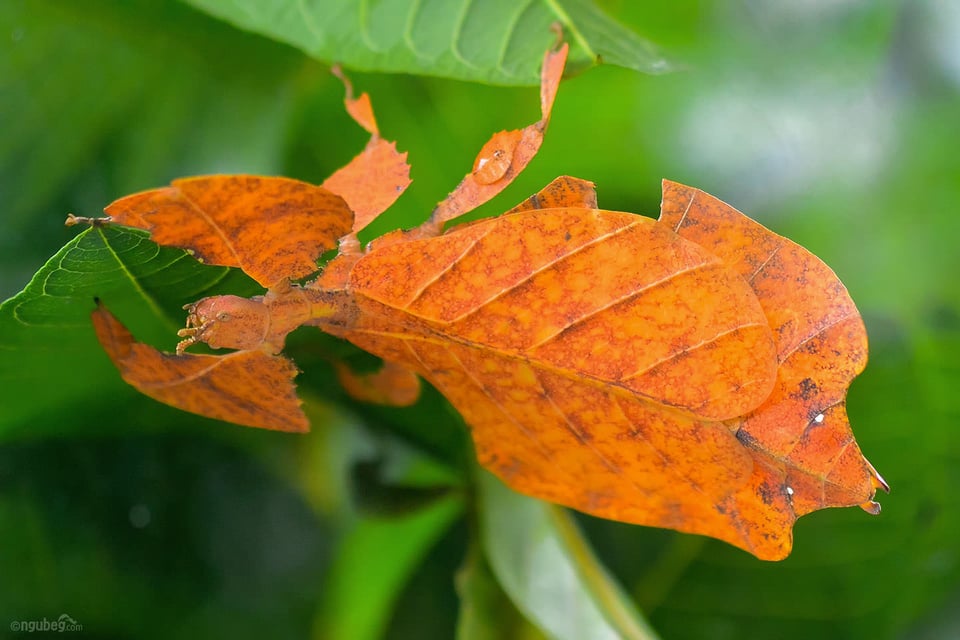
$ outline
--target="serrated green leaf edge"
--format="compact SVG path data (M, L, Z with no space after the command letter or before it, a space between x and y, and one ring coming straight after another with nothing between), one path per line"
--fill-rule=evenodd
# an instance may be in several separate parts
M83 229L48 260L21 291L0 304L0 404L0 439L16 431L29 432L64 429L67 425L37 424L32 417L56 407L95 394L133 391L123 384L96 339L90 318L97 296L142 340L166 349L174 346L181 305L222 288L248 294L251 281L238 270L200 265L181 250L152 244L147 233L113 225Z
M507 85L538 85L540 58L555 37L549 25L558 21L575 45L570 58L570 68L579 68L605 62L647 73L663 73L673 68L653 44L621 25L588 0L461 0L387 0L374 4L366 0L278 0L267 5L257 0L182 0L187 3L237 27L289 44L328 64L339 63L350 69L373 72L421 74Z

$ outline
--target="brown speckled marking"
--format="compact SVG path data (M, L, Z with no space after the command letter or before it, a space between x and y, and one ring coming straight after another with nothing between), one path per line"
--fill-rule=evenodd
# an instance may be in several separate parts
M170 187L146 191L119 199L105 209L112 222L149 231L153 241L159 244L187 249L198 259L208 264L238 267L265 287L271 287L287 279L301 278L317 271L316 260L324 251L337 247L337 239L351 230L352 213L342 198L320 187L296 180L242 175L221 175L174 180Z
M775 492L761 488L787 485L793 489L785 514L769 510L762 527L789 526L796 517L824 507L862 505L872 513L875 491L887 485L860 452L851 431L843 402L852 379L862 371L867 359L867 337L861 317L844 286L830 268L806 249L772 232L721 201L697 189L664 180L660 222L710 251L750 283L777 338L778 380L769 398L759 408L738 420L738 440L768 463L757 467L757 496L770 498ZM823 413L822 423L815 421Z

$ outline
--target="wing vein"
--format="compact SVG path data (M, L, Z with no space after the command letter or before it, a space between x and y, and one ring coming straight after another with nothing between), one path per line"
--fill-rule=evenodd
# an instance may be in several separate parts
M554 461L552 453L534 433L522 423L513 416L493 395L490 391L466 366L455 353L449 352L450 357L454 359L457 365L464 373L501 413L512 423L517 426L524 435L533 442L547 461ZM414 352L418 359L423 362L415 352ZM429 371L429 367L424 367Z
M554 258L537 268L519 280L503 288L487 299L481 302L471 309L450 320L450 323L458 322L473 314L527 282L531 280L540 273L560 263L570 257L584 250L630 229L636 226L638 222L631 223L592 239L588 242L568 252Z
M726 336L746 328L767 326L763 323L748 323L739 325L731 329L728 329L713 336L694 345L691 345L679 351L674 352L668 356L661 359L642 369L621 378L621 381L626 381L645 374L660 365L675 359L683 355L691 352L713 343L721 339Z
M197 212L222 241L226 247L234 257L237 266L243 268L244 264L236 248L224 232L219 223L182 190L178 188L177 191L182 198L188 203L193 210Z
M754 271L747 280L748 282L752 284L754 280L759 274L777 254L783 246L783 244L778 244L774 249L768 256Z
M605 467L616 475L623 476L623 471L618 465L610 460L591 443L576 427L569 418L568 414L557 405L551 394L548 393L539 377L538 373L534 370L534 378L543 396L548 402L557 415L564 421L566 428L581 444L586 446L601 462ZM630 480L631 484L638 488L634 482Z
M550 335L527 347L528 350L533 350L552 340L575 325L579 324L615 306L628 301L658 286L668 283L677 277L697 270L714 263L710 262L704 262L693 266L674 272L663 278L646 284L636 289L574 319Z
M804 345L827 331L833 327L857 315L855 311L851 311L819 328L813 333L802 340L796 345L780 356L780 363L784 362Z
M620 399L615 395L611 394L614 403L625 424L628 426L628 434L632 437L640 437L655 452L660 459L665 469L674 476L681 480L686 482L697 492L704 496L709 501L710 499L700 486L690 478L678 472L676 468L657 446L654 445L646 436L630 419L623 407Z
M683 213L674 230L677 234L678 233L684 222L699 192L700 191L695 190L691 196Z
M487 230L481 235L476 238L452 261L445 267L437 272L433 277L428 280L415 292L413 296L401 309L407 310L421 298L427 290L449 272L466 257L469 253L473 251L476 247L492 230L494 226L491 224Z

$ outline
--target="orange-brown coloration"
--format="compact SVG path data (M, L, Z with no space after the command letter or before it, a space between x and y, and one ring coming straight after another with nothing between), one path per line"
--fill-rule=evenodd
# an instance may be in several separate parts
M475 208L494 197L510 184L519 173L528 165L541 146L564 67L569 47L564 43L558 50L546 53L541 74L541 120L520 130L499 132L483 147L474 164L474 168L433 212L430 219L424 226L432 234L438 233L445 223Z
M493 197L515 178L539 149L566 58L566 45L545 57L541 80L542 120L522 130L497 133L480 152L471 172L420 228L386 234L362 250L354 233L393 201L386 196L406 185L406 160L392 148L376 151L379 135L368 97L354 99L348 82L346 108L373 136L366 152L324 184L348 200L358 219L342 208L320 211L324 224L341 230L340 252L317 279L300 288L281 276L301 275L326 245L305 249L294 231L275 229L245 211L254 190L235 189L239 201L225 199L222 181L248 183L250 176L213 178L213 196L193 195L198 179L121 200L125 214L114 221L150 229L158 241L189 247L205 258L241 220L260 240L268 279L252 246L233 264L271 281L268 293L249 300L220 295L191 304L179 351L197 342L240 350L225 356L167 355L139 343L104 309L93 312L99 338L127 381L156 399L191 411L252 426L301 430L307 427L293 391L294 365L278 355L288 333L303 324L315 325L384 359L382 370L365 376L335 364L344 388L356 398L398 406L416 400L420 374L448 398L470 426L480 461L516 490L603 517L709 535L773 561L789 554L796 517L824 507L858 505L875 514L874 493L887 485L864 458L849 429L844 403L847 388L866 363L866 335L858 312L837 277L817 257L701 191L665 181L660 220L598 209L593 183L565 175L501 216L442 230L445 223ZM155 209L189 209L179 200L211 202L228 216L203 229L180 214L158 218ZM287 260L283 242L296 248L297 260ZM277 261L292 265L281 274Z
M394 143L374 136L363 151L347 165L333 174L323 183L323 187L343 197L355 214L354 231L359 231L394 203L410 183L409 166L406 161L407 154L398 152Z
M398 153L395 143L381 139L368 94L364 93L354 100L352 85L339 69L335 68L334 73L344 82L347 94L344 101L346 109L353 119L372 135L365 149L345 166L338 170L325 181L322 186L332 192L341 196L350 206L354 214L353 231L358 232L394 203L410 183L407 153Z
M829 267L804 248L764 228L724 202L695 189L664 180L661 222L711 251L749 282L764 310L777 341L778 383L762 408L744 417L737 432L746 445L777 459L782 483L792 488L792 507L797 516L834 504L858 504L870 502L877 488L887 489L886 484L860 452L849 426L844 401L851 380L863 370L867 359L867 336L861 317L842 283Z
M346 94L344 100L345 109L352 118L371 135L378 136L379 130L368 93L361 94L358 98L354 98L354 92L352 84L349 79L343 72L339 65L335 65L330 72L342 81Z
M184 338L176 347L177 355L182 354L186 348L195 343L205 343L215 349L224 348L245 350L259 349L267 342L270 325L269 311L262 301L262 297L247 299L229 295L205 298L184 307L188 312L185 328L178 331L178 336Z
M472 175L473 179L480 185L489 185L503 178L512 164L514 155L523 135L521 130L511 130L498 132L485 144L475 160Z
M320 187L292 179L236 175L176 179L170 187L146 191L119 199L105 209L112 222L149 231L153 240L159 244L184 248L207 264L239 267L265 287L271 287L286 279L298 279L317 271L316 259L323 251L335 248L337 239L351 229L352 216L349 208L342 198Z
M420 392L420 381L417 375L409 369L392 362L384 362L383 366L376 372L363 374L354 372L345 363L336 363L335 368L340 382L346 392L355 399L372 403L400 407L413 405L418 399Z
M213 348L248 349L259 349L271 354L279 353L283 348L286 337L293 330L306 323L332 315L336 309L335 294L314 288L309 290L287 283L272 289L264 296L258 296L248 299L227 295L204 298L184 307L188 312L186 327L178 332L178 336L185 338L177 345L177 353L181 354L187 347L198 342L206 343Z
M361 311L360 331L369 317L374 332L389 332L387 325L402 327L408 334L426 334L436 340L461 342L498 357L515 358L574 377L592 379L707 418L725 419L744 414L767 398L776 376L773 340L761 310L747 285L724 269L715 258L648 219L629 214L579 209L558 209L513 214L452 231L440 237L393 245L368 254L352 268L349 286ZM672 383L698 370L713 381L708 387Z
M749 453L724 422L757 408L769 394L776 377L774 342L762 311L747 284L710 255L651 220L629 214L583 209L549 209L525 212L476 223L435 238L394 245L368 254L353 267L349 285L360 312L352 326L326 328L364 349L417 371L444 393L471 426L481 460L516 489L608 518L711 534L749 548L733 527L733 516L718 513L713 507L748 481L752 464Z
M560 176L554 180L540 191L505 213L513 213L536 209L562 208L567 207L593 209L598 208L595 186L592 182L568 176Z
M297 397L293 380L298 371L295 365L285 357L269 355L261 350L240 351L223 356L186 354L176 355L162 353L147 345L135 341L132 335L104 308L100 306L92 313L93 325L99 340L125 380L144 394L172 406L194 413L239 424L283 431L304 432L310 428Z

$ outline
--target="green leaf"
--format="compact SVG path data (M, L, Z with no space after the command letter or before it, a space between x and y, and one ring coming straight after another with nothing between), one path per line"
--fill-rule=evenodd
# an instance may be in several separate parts
M500 586L492 572L478 544L472 544L463 565L456 575L456 586L461 603L457 627L457 640L542 640L546 637L520 613Z
M130 325L142 340L172 348L176 340L176 329L182 324L182 304L222 290L254 292L257 286L237 270L202 266L181 250L159 247L148 240L144 232L113 226L99 226L81 232L42 267L23 291L0 305L0 404L5 408L0 417L0 437L9 436L13 428L29 425L34 435L38 429L69 430L72 424L58 420L36 420L37 415L61 413L65 405L133 393L122 381L95 338L89 316L94 307L94 298L100 298L121 320ZM37 400L36 389L44 389L42 402Z
M68 417L84 427L72 436L0 444L0 561L6 574L0 582L0 603L9 619L56 619L62 612L71 615L95 638L308 638L316 600L322 596L320 579L331 563L336 522L311 510L300 488L267 469L245 450L223 441L219 432L188 416L182 433L129 433L91 439L99 421L112 419L111 413L72 413ZM260 450L288 460L300 442L262 432L257 443ZM161 409L140 418L155 421ZM24 634L49 638L63 634Z
M607 16L590 0L556 0L551 3L574 40L598 63L611 64L647 73L661 73L670 71L674 68L661 54L654 45Z
M649 640L657 637L617 584L597 560L565 509L514 493L489 472L477 472L482 540L489 564L504 590L520 610L553 640L604 639L624 639Z
M448 528L462 511L463 501L459 495L448 495L426 507L399 517L360 517L341 542L336 559L326 582L326 598L315 630L318 637L358 640L371 640L381 637L401 588L428 550Z
M303 57L285 46L237 30L175 2L90 0L49 0L42 2L0 2L0 31L5 39L0 64L0 122L4 122L0 145L0 192L4 197L4 233L0 235L0 298L17 291L43 261L75 234L61 226L67 212L94 216L113 199L138 190L155 187L183 175L219 172L279 173Z
M278 0L267 3L256 0L184 0L239 27L288 43L327 63L339 62L348 67L365 71L425 74L498 84L536 85L541 56L555 38L550 25L559 22L575 46L570 59L571 67L585 67L602 61L650 73L666 72L671 67L652 44L612 20L588 0L469 0L454 3L447 0L387 0L379 2L360 0Z

